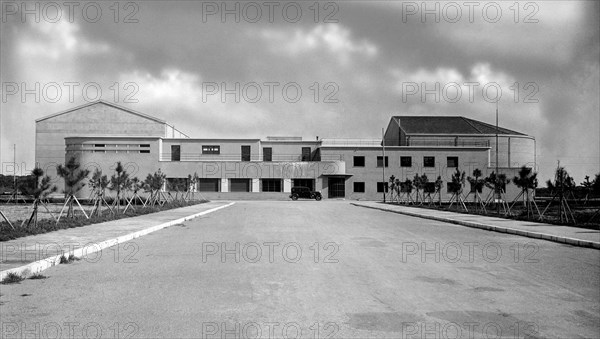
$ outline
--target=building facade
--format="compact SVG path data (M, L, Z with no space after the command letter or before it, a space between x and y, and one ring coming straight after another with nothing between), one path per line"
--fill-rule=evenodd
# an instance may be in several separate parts
M188 137L163 121L113 104L99 101L46 117L36 121L36 161L42 168L50 169L74 156L90 172L99 169L109 176L113 174L117 162L121 162L129 174L142 180L149 174L160 170L168 176L164 190L191 190L199 192L208 199L286 199L293 186L306 186L321 192L324 198L341 198L357 200L381 200L391 175L401 180L425 173L432 182L439 176L444 182L439 198L445 202L453 195L446 185L457 168L471 176L474 169L480 169L485 177L496 168L496 127L489 124L461 117L426 117L392 116L383 139L327 139L303 140L299 137L268 137L264 139L201 139ZM535 167L535 139L531 136L499 127L498 132L498 171L512 178L521 166ZM507 199L517 195L520 190L510 183L506 188ZM200 180L192 188L185 179L196 173ZM86 187L79 193L82 198L88 197L91 192Z

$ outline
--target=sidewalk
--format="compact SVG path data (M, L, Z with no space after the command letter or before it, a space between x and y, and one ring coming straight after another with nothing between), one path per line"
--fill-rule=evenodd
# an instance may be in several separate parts
M462 225L464 226L511 234L533 238L569 244L569 245L600 249L600 231L574 227L507 219L477 215L457 213L444 211L399 205L384 204L379 202L352 202L351 204L357 206L382 210L417 217Z
M100 255L95 253L112 246L191 219L230 206L232 202L221 201L217 202L211 202L144 215L96 224L35 235L0 243L0 282L10 272L25 276L40 272L59 263L61 255L67 257L72 255L78 258L94 258Z

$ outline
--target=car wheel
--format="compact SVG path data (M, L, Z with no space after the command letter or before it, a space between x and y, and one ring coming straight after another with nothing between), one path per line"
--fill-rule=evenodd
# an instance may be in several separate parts
M292 197L292 200L298 200L298 195L292 195L291 199Z
M318 194L315 198L316 201L320 201L322 198L323 197L319 195Z

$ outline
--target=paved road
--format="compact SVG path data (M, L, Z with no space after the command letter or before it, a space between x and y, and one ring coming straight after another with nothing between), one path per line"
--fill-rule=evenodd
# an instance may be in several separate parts
M102 256L56 267L44 272L49 278L41 280L28 280L16 285L1 285L0 309L3 337L86 337L197 337L209 338L268 337L336 338L471 338L560 337L565 338L600 337L600 251L474 229L352 206L343 201L312 201L270 202L238 202L230 208L146 236L102 252Z

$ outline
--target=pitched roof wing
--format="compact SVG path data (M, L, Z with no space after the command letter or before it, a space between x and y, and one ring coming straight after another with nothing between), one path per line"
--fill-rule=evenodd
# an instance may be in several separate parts
M35 123L56 117L61 115L66 114L79 109L94 105L99 103L104 105L111 106L124 111L128 113L136 115L156 122L166 124L166 121L164 121L155 117L139 112L133 110L116 104L107 102L103 100L98 100L85 104L63 111L56 113L37 119Z
M393 119L397 121L401 129L408 134L496 134L496 126L479 121L459 116L394 116ZM498 127L498 134L525 135L525 134L501 127Z

